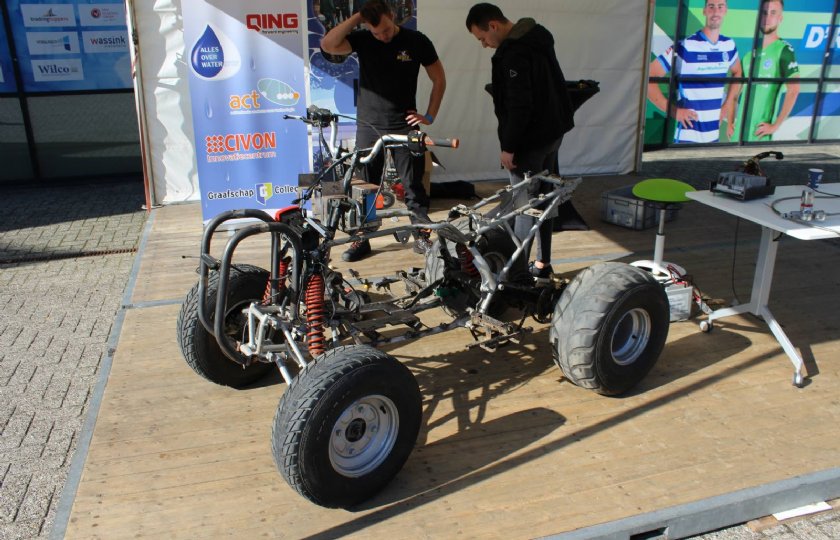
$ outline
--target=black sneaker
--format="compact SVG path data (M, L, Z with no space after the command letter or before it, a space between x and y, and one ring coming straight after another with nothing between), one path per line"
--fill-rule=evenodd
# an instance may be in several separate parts
M432 241L431 241L428 233L421 232L415 240L413 247L413 251L419 254L424 255L431 249L432 245Z
M545 266L541 268L536 267L535 263L531 262L528 269L530 274L535 278L542 279L546 279L550 277L553 272L553 270L550 264Z
M371 253L371 248L368 240L357 240L352 242L350 247L342 254L342 260L348 262L358 261Z

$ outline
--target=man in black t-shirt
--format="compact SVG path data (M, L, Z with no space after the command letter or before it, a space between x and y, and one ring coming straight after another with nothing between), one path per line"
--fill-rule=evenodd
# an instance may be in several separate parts
M393 12L386 0L368 0L358 12L329 31L321 41L321 47L325 52L336 55L348 55L355 51L358 56L360 75L360 88L357 105L357 123L356 148L371 147L382 133L407 133L422 124L431 125L438 112L446 86L444 69L432 43L423 33L396 25ZM412 223L428 221L429 198L422 183L425 166L424 156L414 156L405 148L394 149L394 161L405 190L406 207L412 212ZM416 97L418 75L421 64L432 82L432 87L425 115L417 112ZM356 241L341 257L346 261L356 261L370 253L369 241ZM380 153L366 168L366 180L379 185L384 165L384 154ZM414 252L423 253L431 246L427 232L420 232L415 241ZM363 23L368 30L352 32L354 28Z

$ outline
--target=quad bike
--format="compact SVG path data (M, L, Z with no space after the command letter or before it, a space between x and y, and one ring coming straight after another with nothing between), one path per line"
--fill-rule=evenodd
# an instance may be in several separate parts
M186 297L177 322L181 353L194 372L215 383L239 388L254 383L274 367L288 384L276 410L271 438L274 461L285 480L304 497L325 507L352 507L377 493L395 476L409 457L421 427L422 397L414 376L397 358L375 348L466 327L477 345L492 352L532 331L523 324L528 317L549 325L553 360L570 382L605 395L622 394L642 380L658 359L668 334L669 304L662 286L647 272L624 263L598 263L571 278L534 279L527 271L526 253L540 226L558 205L569 199L580 180L540 174L505 188L471 206L456 205L445 221L381 229L382 217L407 214L408 210L377 211L374 201L378 187L353 181L353 171L387 147L406 146L417 153L432 145L457 147L457 141L435 140L418 131L405 135L383 135L372 148L340 153L320 175L302 188L296 205L278 211L273 217L259 210L229 210L207 224L201 244L199 280ZM399 270L395 275L368 279L344 275L329 268L331 248L358 239L392 235L403 241L417 228L431 229L437 237L422 269ZM244 239L267 234L272 244L269 269L232 262L234 252ZM211 238L223 222L244 218L255 220L232 235L219 258L211 256ZM554 185L554 191L523 202L519 197L536 178ZM510 221L524 213L537 219L524 241L515 236ZM444 308L449 321L427 327L418 315L431 308ZM373 301L357 284L372 284L386 299ZM391 293L401 282L405 294ZM338 239L337 230L351 235ZM304 121L316 122L309 113ZM311 202L312 212L302 207Z

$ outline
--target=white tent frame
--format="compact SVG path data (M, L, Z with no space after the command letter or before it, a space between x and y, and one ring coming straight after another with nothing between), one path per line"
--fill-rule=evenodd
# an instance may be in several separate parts
M644 113L653 1L647 0L533 0L524 7L513 0L495 1L509 18L532 17L553 32L558 58L568 80L589 79L599 81L602 91L577 111L575 129L566 136L559 156L562 174L623 174L639 169L644 135ZM153 2L126 0L137 108L149 206L194 201L200 199L183 37L181 0L157 0ZM474 1L424 0L418 1L418 28L433 41L447 73L447 91L436 121L427 131L436 136L461 138L461 149L441 156L447 169L435 172L433 181L474 180L505 177L498 167L498 144L491 100L482 88L490 79L490 50L483 50L463 25L468 10ZM421 74L418 90L418 106L424 107L431 83ZM306 14L306 0L301 0L301 13Z

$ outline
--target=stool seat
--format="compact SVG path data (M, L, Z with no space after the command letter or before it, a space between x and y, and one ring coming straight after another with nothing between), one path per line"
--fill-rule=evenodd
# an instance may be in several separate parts
M695 188L684 182L677 180L665 178L654 178L641 181L633 186L632 192L637 198L653 202L666 203L676 203L689 202L690 200L686 195L687 192L695 191Z
M659 280L666 281L670 279L672 271L684 276L685 271L681 266L663 261L665 235L664 231L667 205L691 201L685 194L696 189L683 181L665 178L654 178L641 181L633 186L632 191L633 195L640 199L656 203L658 208L658 230L656 238L653 260L646 260L636 261L631 264L649 271Z

